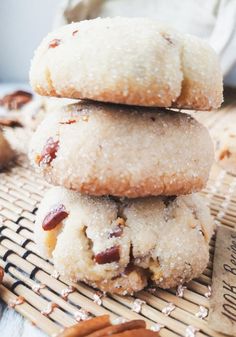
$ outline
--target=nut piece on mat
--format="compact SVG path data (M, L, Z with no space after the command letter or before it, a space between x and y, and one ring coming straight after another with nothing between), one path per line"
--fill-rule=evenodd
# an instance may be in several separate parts
M176 197L157 197L117 200L107 197L90 197L59 187L54 187L46 193L39 207L35 225L35 241L42 256L53 260L57 272L69 279L81 280L103 291L125 295L144 289L149 279L162 288L173 287L200 275L206 266L209 258L209 243L213 230L212 220L204 199L196 194ZM44 220L49 214L54 214L55 205L63 205L63 210L69 215L61 220L56 213L57 224L50 230L44 230L43 226ZM96 259L99 254L100 259Z
M178 33L149 19L143 18L118 18L98 18L94 20L83 21L64 26L49 34L42 42L36 52L32 64L30 74L31 85L36 92L43 95L72 98L89 99L106 102L145 106L174 107L207 110L220 107L222 100L222 77L216 53L205 41L193 36Z
M0 169L6 166L14 157L14 152L10 146L10 145L4 136L1 130L0 131Z
M145 321L141 320L134 320L117 325L111 325L109 320L109 316L99 316L101 317L96 317L74 325L70 327L64 329L62 333L57 336L60 337L104 337L109 336L134 337L132 336L141 337L156 337L160 335L156 332L145 329L146 325Z
M193 118L186 114L162 109L133 107L99 103L82 102L57 109L46 117L33 136L30 148L30 157L32 162L50 183L63 186L86 194L99 196L106 195L132 197L141 197L153 195L177 195L186 194L200 190L205 186L214 157L213 145L207 130Z
M6 95L1 99L0 100L0 106L2 106L9 110L17 110L22 108L25 104L29 103L32 99L32 94L28 92L21 90L17 90L19 91L16 91Z

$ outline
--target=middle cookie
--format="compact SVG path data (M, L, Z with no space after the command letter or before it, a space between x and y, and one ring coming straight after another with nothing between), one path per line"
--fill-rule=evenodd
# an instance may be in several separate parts
M31 143L30 152L31 159L49 182L58 185L84 193L96 196L107 195L132 198L137 197L164 195L177 195L186 194L200 190L205 186L214 157L213 146L207 129L187 114L166 110L86 102L82 102L66 106L50 114L41 124L34 135Z

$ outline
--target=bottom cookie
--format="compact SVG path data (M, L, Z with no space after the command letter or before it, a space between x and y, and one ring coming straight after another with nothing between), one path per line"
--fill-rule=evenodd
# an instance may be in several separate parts
M55 268L60 274L75 281L80 280L85 282L104 291L125 295L141 290L151 281L162 288L170 288L188 281L200 275L207 265L209 257L209 241L213 232L213 223L209 211L203 199L197 194L175 197L156 197L133 199L120 199L109 197L90 197L59 187L55 187L47 192L39 207L35 227L35 240L42 255L54 262Z

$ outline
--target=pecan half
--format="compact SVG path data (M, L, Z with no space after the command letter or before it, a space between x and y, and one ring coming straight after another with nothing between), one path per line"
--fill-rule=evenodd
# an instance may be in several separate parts
M119 261L120 257L120 248L119 246L116 246L109 248L102 252L95 255L95 261L99 264L103 264L115 262Z
M68 212L66 210L64 205L60 204L56 206L46 215L46 216L43 221L42 226L45 231L51 230L53 229L59 224L68 216Z
M146 328L146 324L145 321L141 320L133 320L124 323L110 326L100 330L88 335L87 337L103 337L112 335L126 331L136 329Z
M54 48L60 45L61 44L61 40L59 39L53 39L49 44L49 48Z
M0 106L3 106L9 110L18 109L19 109L23 106L28 103L32 100L32 94L28 92L22 90L18 90L18 91L13 92L10 94L5 95L0 101Z
M109 326L111 325L110 320L108 315L104 315L102 316L96 317L76 324L70 327L66 328L63 332L58 335L58 337L81 337L86 336L94 332Z
M59 148L59 141L54 141L52 137L49 137L44 147L40 156L36 156L36 158L35 160L38 165L43 162L45 164L49 164L56 158L56 154Z

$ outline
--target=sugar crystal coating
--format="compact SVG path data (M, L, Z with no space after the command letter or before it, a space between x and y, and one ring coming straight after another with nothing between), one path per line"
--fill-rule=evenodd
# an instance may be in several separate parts
M222 101L222 76L216 54L207 42L194 36L179 33L156 22L146 18L100 18L71 24L60 28L49 34L42 42L37 50L33 59L30 74L31 85L37 93L44 95L73 98L87 98L100 101L145 106L162 106L169 107L174 106L205 110L219 107Z
M33 136L30 148L30 156L34 164L49 182L90 195L110 195L132 197L155 195L180 195L200 190L205 186L214 157L213 146L207 130L193 118L186 114L162 109L131 107L98 103L81 102L77 104L66 106L57 110L46 117ZM34 158L41 154L48 139L58 140L59 144L55 157L48 165L35 165ZM61 124L61 121L73 120L77 122L70 124ZM89 118L85 121L85 116Z
M209 255L208 244L213 231L213 223L208 209L203 199L197 195L180 196L167 202L167 197L156 197L133 199L125 199L119 202L107 197L102 198L86 196L60 187L56 187L48 191L39 207L35 228L35 240L43 257L53 259L55 267L63 276L84 281L101 290L125 294L142 289L147 283L147 278L151 278L154 283L163 288L174 287L199 275L207 265ZM70 214L63 220L60 230L44 231L41 225L45 215L54 203L63 203ZM108 260L101 264L93 257L119 245L119 260ZM117 220L121 215L125 222L121 236L110 236L111 231L117 227ZM204 237L199 231L200 226L208 234ZM194 221L196 226L191 226Z

